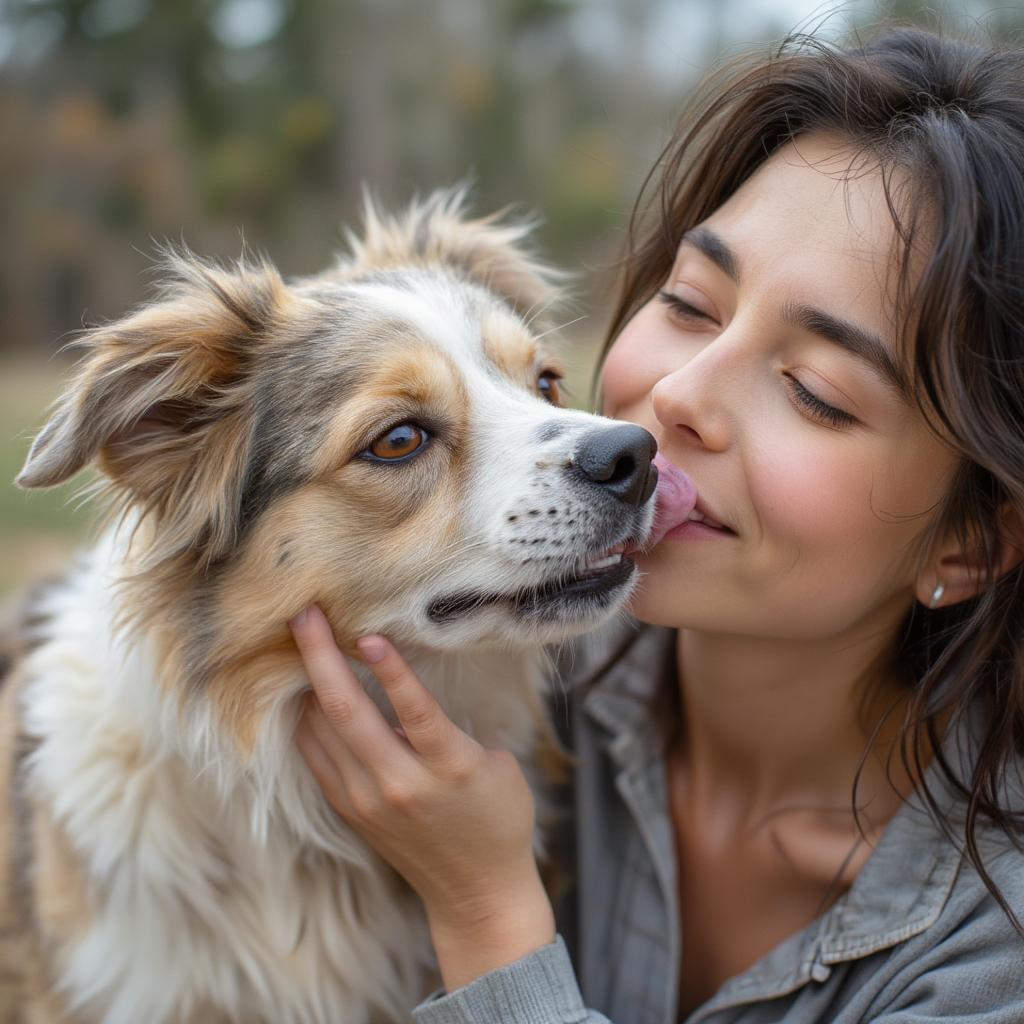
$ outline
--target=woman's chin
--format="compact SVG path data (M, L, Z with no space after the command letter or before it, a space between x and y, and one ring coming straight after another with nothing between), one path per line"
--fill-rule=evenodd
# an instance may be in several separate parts
M639 621L650 625L673 626L679 626L678 616L672 614L670 604L663 599L659 600L657 595L649 588L644 587L644 582L642 578L640 583L627 602L624 609L626 613Z

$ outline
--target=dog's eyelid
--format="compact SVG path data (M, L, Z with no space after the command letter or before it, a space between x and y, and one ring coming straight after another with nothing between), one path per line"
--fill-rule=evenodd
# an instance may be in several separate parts
M424 447L443 439L448 433L448 426L445 420L436 415L426 414L421 410L403 409L367 425L356 437L356 441L349 450L351 454L347 460L378 461L367 455L372 446L400 426L408 425L417 428L425 434L427 442Z
M545 374L551 374L561 379L567 372L565 364L558 357L553 356L546 352L539 352L533 363L533 371L534 375L539 376Z

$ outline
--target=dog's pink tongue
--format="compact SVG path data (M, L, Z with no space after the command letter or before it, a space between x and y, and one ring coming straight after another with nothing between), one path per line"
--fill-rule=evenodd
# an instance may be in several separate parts
M644 545L648 550L658 544L670 530L686 521L696 504L697 492L695 485L683 471L668 461L659 451L653 461L659 474L656 492L656 502L655 515L651 531Z

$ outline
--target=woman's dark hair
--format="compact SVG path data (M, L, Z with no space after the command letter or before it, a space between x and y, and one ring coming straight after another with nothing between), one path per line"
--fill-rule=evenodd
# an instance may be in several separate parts
M1024 756L1024 566L998 574L1006 523L1024 524L1024 51L977 44L910 28L889 27L865 44L841 49L804 34L790 37L769 58L725 67L708 81L645 182L631 220L622 288L604 351L634 313L665 283L683 234L718 209L780 146L811 131L836 134L881 173L899 241L893 298L902 323L921 413L962 455L957 477L916 553L924 558L941 537L954 536L980 554L985 577L978 597L932 611L915 604L908 613L888 669L908 683L898 751L937 822L966 855L1019 932L1024 930L984 867L976 834L983 821L1002 829L1017 849L1024 849L1024 813L1008 799ZM940 751L943 737L966 722L969 711L981 721L975 760L965 779ZM923 780L932 752L944 777L967 805L961 828Z

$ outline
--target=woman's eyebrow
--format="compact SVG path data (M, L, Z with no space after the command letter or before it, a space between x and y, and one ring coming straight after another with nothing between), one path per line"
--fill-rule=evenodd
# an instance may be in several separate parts
M721 237L706 227L697 227L686 232L682 237L680 244L688 244L693 246L720 269L736 284L740 283L739 265L735 254Z
M786 303L783 312L784 318L791 324L835 344L864 362L905 402L912 398L912 389L903 371L880 337L853 323L806 304ZM684 233L680 243L693 246L736 284L740 283L739 261L735 253L719 235L707 227L698 227Z
M902 369L880 337L851 322L835 316L816 307L804 304L786 303L783 309L783 316L786 321L795 326L835 344L864 362L893 390L900 400L909 401L912 396L912 389Z

